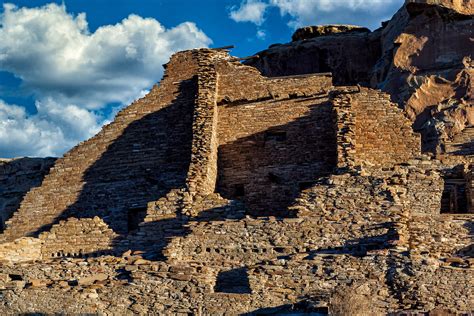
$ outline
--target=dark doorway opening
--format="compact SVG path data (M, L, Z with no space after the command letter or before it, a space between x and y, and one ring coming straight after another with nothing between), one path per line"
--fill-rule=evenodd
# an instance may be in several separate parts
M234 196L237 198L243 197L245 194L245 186L242 184L236 184L234 188Z
M246 268L239 268L231 270L225 271L220 271L217 277L215 288L215 292L226 293L247 294L251 294L251 292L247 270Z
M135 207L133 208L129 208L128 213L128 231L131 232L136 230L139 226L139 224L143 222L146 216L147 212L147 208L145 207Z
M441 213L445 213L460 214L468 213L468 206L466 184L466 180L463 178L455 178L453 179L445 179L444 189L442 194L441 203Z

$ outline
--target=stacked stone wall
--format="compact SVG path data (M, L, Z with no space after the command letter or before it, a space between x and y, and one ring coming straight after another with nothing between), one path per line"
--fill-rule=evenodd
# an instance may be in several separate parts
M2 261L3 262L12 263L24 262L40 260L42 258L41 251L41 247L42 243L40 239L28 237L23 237L11 242L0 244L0 265Z
M395 104L390 101L390 96L377 90L359 88L359 92L345 93L336 97L333 103L338 121L338 165L342 167L351 165L356 166L383 167L403 163L421 154L420 136L412 130L410 121L404 115L401 109Z
M442 215L419 216L413 216L409 224L410 236L410 246L415 252L422 253L429 253L433 256L445 259L452 257L465 257L474 254L471 249L473 243L474 229L474 225L471 215L463 215L441 214Z
M300 218L262 218L204 222L191 220L187 226L191 232L185 237L174 239L168 247L171 260L208 262L219 266L224 262L230 265L246 264L251 265L266 260L275 260L279 257L299 255L310 258L320 253L340 253L363 254L369 251L386 249L395 244L399 237L395 223L403 213L403 207L400 199L389 190L387 182L382 179L366 177L352 177L345 175L331 176L328 180L302 192L291 208Z
M284 99L295 98L305 96L312 96L325 93L332 88L332 75L328 73L269 78L262 76L259 71L252 67L246 66L236 62L221 62L216 63L216 68L219 75L218 95L217 99L219 104L238 103L245 103L269 99Z
M37 313L178 314L210 314L277 313L324 310L332 301L335 292L344 289L362 297L372 310L363 310L368 314L387 313L405 310L427 311L437 307L469 313L473 302L472 215L439 214L448 166L429 157L418 155L419 141L400 111L381 92L355 87L332 87L328 74L269 79L234 61L222 50L203 49L176 54L172 59L160 87L119 114L115 121L94 138L80 145L58 161L43 185L28 194L18 213L9 223L5 240L45 230L38 238L22 238L0 245L0 270L0 312ZM145 217L132 230L127 219L130 208ZM245 214L261 215L271 208L270 217L252 217ZM281 215L273 209L286 211ZM116 256L103 255L109 251Z
M9 219L18 208L25 194L31 189L40 185L44 177L49 171L50 167L54 164L55 158L18 158L16 159L0 160L0 232L3 232L4 222Z
M39 238L43 241L41 252L43 258L60 257L84 257L92 255L98 255L108 253L113 251L113 244L114 240L117 236L108 226L105 222L98 217L81 219L71 218L58 224L53 226L49 232L42 233Z
M217 67L219 75L218 101L220 99L218 133L219 146L218 155L218 178L217 191L227 198L239 198L244 200L248 208L258 214L284 214L287 208L303 186L307 186L320 176L329 174L336 165L335 129L331 106L326 95L331 88L331 77L327 75L302 76L293 78L269 79L263 77L252 68L231 63L219 63Z
M0 238L8 240L27 235L34 235L49 228L52 224L70 216L107 218L107 222L114 231L125 234L128 229L127 211L131 208L146 208L148 202L156 200L165 195L171 189L184 186L190 161L192 130L192 118L197 85L195 76L198 66L191 52L185 52L174 56L168 65L165 75L159 86L155 86L149 94L120 112L112 123L106 126L99 134L87 141L80 144L59 159L43 182L42 186L31 191L26 195L19 210L7 223L5 233Z
M194 195L198 193L205 195L214 192L216 184L217 174L217 149L218 145L217 134L218 117L216 100L217 94L217 86L218 74L215 68L215 62L219 59L225 59L229 55L224 51L201 50L194 53L199 67L198 74L198 93L193 118L193 138L191 158L191 162L188 173L187 182L189 191Z

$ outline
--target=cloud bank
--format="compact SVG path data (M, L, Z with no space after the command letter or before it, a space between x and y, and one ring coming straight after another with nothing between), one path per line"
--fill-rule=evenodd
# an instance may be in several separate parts
M126 104L142 95L143 91L160 79L163 73L162 64L166 63L170 55L176 51L198 47L206 47L212 42L193 22L185 22L167 30L155 19L131 15L119 23L100 27L94 32L90 32L85 13L74 16L68 13L64 5L49 4L42 7L32 8L19 8L11 4L4 4L4 11L0 16L0 70L7 71L22 79L22 91L35 95L37 113L31 116L21 107L0 101L0 156L5 157L25 155L36 156L59 155L80 141L92 136L105 121L104 117L97 115L97 111L111 103Z
M243 0L239 8L235 7L231 9L230 16L235 22L251 22L259 26L265 22L265 14L268 9L273 8L277 8L280 12L281 16L289 16L290 18L288 25L293 28L309 25L322 24L353 24L365 26L372 28L380 27L380 22L390 18L399 7L403 4L404 0L253 0L255 1ZM259 9L252 12L251 7Z

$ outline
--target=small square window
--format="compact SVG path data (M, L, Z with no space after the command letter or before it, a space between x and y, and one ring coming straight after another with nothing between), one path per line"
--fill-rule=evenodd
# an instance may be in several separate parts
M268 131L266 132L265 133L265 141L272 141L281 142L286 141L287 137L287 135L285 131Z
M313 182L307 181L309 182L302 182L298 183L299 191L302 191L310 188L316 184Z
M237 197L243 197L245 194L245 188L243 184L236 184L234 188L234 196Z

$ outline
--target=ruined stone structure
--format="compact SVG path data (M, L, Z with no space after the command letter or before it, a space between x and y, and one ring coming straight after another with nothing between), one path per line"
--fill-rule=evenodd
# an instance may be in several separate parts
M105 313L109 314L244 315L316 312L324 314L334 309L338 292L369 302L362 314L382 314L415 311L451 310L460 313L474 312L474 230L472 158L469 154L421 154L421 136L413 130L409 116L384 92L366 87L336 85L330 72L265 78L256 68L244 65L224 49L199 49L175 53L167 65L164 78L148 95L121 111L99 134L82 143L57 160L40 185L28 191L0 234L0 311L5 314L32 313Z

